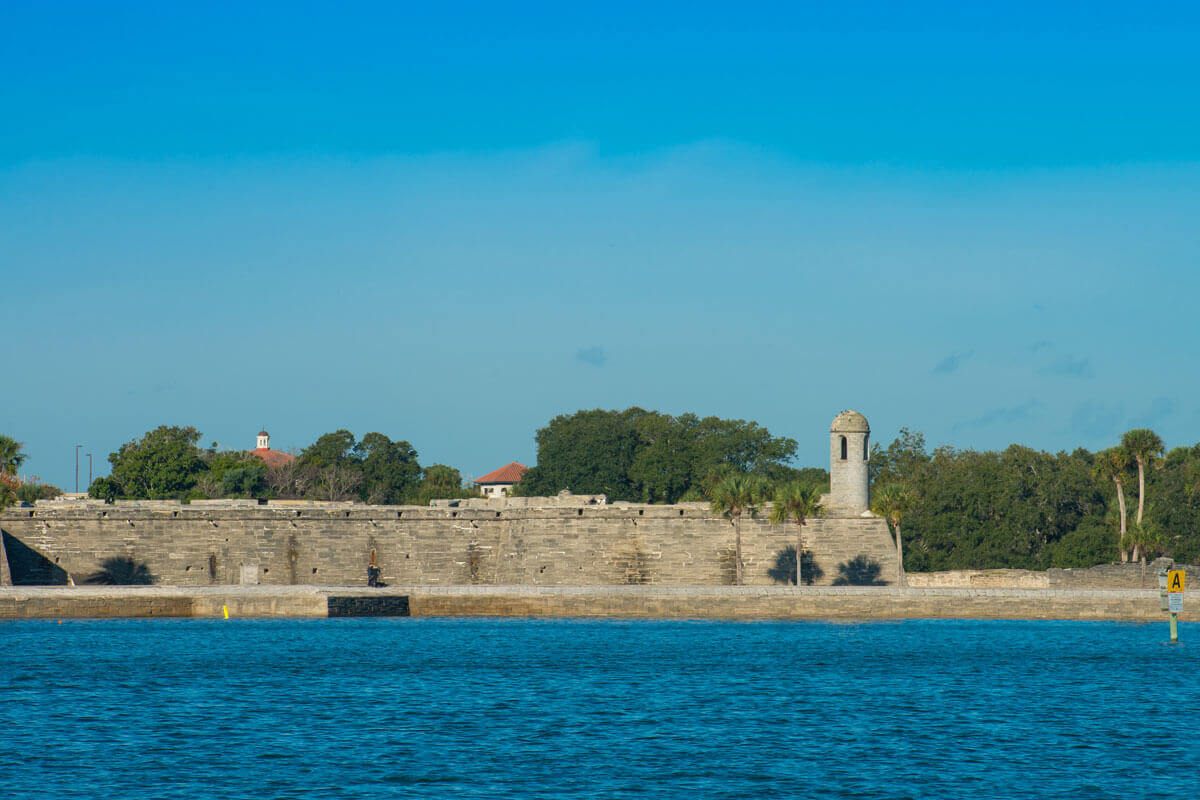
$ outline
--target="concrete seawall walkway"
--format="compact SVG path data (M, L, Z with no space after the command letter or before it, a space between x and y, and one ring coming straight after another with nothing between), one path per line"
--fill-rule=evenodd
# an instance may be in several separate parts
M1163 621L1157 590L1094 590L856 587L717 587L614 586L592 587L486 586L392 586L378 590L357 586L259 586L191 587L12 587L0 589L0 619L197 617L223 618L227 608L230 618L314 618L332 616L492 616L763 620L774 619L860 620L934 618Z

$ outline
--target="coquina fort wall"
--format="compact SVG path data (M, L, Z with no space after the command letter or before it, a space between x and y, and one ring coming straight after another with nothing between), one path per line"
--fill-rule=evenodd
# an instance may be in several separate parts
M384 583L414 585L499 584L510 585L722 585L734 583L735 526L698 503L677 505L599 504L595 498L520 498L521 503L473 501L456 508L212 501L182 505L170 502L58 503L5 510L0 516L7 579L17 585L83 583L106 559L119 557L146 564L158 584L188 586L253 583L313 585L363 585L373 553ZM838 577L838 566L861 556L878 565L880 580L894 581L896 562L893 540L883 519L858 515L815 518L804 527L805 569L806 582L828 584ZM764 514L741 521L746 585L770 585L784 582L793 562L798 527L793 523L772 525Z
M718 585L735 583L735 525L699 503L672 505L608 504L603 496L575 496L565 492L553 498L474 499L450 507L448 501L434 501L442 508L254 501L146 502L53 502L0 512L0 581L20 585L80 583L98 571L105 559L122 558L146 565L158 583L183 586L234 584L352 585L364 582L372 559L385 583L416 585L610 585L619 584ZM864 416L849 409L838 414L829 426L831 492L823 499L826 515L809 521L804 529L805 583L829 584L839 577L839 567L858 560L877 568L880 581L893 580L897 570L895 551L886 523L869 512L869 426ZM794 572L797 525L771 525L765 515L741 520L745 585L785 583Z

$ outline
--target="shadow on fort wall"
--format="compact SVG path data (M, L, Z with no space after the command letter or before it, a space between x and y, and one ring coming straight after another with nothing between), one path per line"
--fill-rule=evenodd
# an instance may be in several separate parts
M860 554L851 560L838 565L838 577L834 579L833 585L838 586L850 585L855 586L878 586L887 585L887 581L880 579L882 568L878 562L864 554Z
M117 556L108 558L101 562L100 569L90 575L83 581L88 584L109 585L150 585L154 583L155 579L147 564L140 562L131 557Z
M2 536L13 586L50 585L68 585L68 576L67 572L41 553L29 547L6 531L2 531Z
M788 546L777 553L774 565L767 570L768 577L777 583L796 585L796 547ZM804 552L802 558L802 577L805 585L811 585L824 577L824 572L814 559L810 552Z

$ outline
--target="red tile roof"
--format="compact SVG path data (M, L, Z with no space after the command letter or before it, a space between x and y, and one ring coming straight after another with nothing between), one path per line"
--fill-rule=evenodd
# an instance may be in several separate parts
M515 483L520 481L528 468L517 462L512 462L481 477L475 479L474 483L480 484L503 483Z
M295 456L285 452L267 448L256 448L248 451L249 454L258 458L264 462L267 466L275 467L284 465L294 460Z

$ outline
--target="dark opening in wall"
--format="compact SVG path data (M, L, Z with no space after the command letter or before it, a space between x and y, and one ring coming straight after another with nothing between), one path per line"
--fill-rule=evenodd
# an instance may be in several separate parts
M847 440L845 436L840 437L840 460L847 460L848 456L848 447Z

